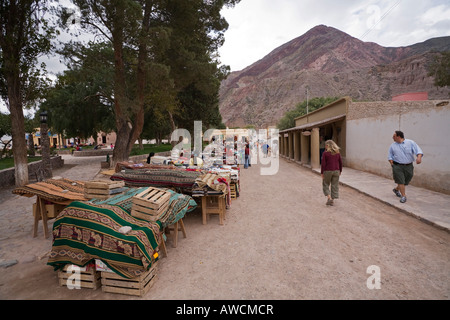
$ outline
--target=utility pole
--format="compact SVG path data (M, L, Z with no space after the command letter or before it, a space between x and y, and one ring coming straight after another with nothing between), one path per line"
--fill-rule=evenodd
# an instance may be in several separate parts
M308 99L308 92L309 86L306 86L306 104L307 102L306 109L306 114L310 113L309 112Z

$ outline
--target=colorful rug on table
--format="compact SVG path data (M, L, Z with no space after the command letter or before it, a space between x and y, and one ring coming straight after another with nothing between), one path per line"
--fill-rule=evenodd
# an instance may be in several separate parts
M117 162L115 168L115 172L119 172L122 170L129 169L136 170L140 169L155 170L164 169L171 170L175 170L179 169L171 165L154 164L140 163L131 162L127 161L122 161L124 162Z
M194 210L197 206L196 201L190 196L177 193L172 190L164 188L160 189L171 193L171 196L169 200L169 205L166 210L163 211L157 220L161 225L162 229L176 222L184 217L186 213ZM131 188L122 194L110 198L106 200L98 200L96 199L90 200L96 204L118 205L130 214L131 214L132 202L132 197L144 191L147 187L143 187L139 188Z
M114 271L124 277L133 279L148 270L157 259L156 251L161 241L160 224L136 219L119 206L102 204L93 204L75 201L65 208L56 219L53 226L53 243L47 264L52 266L57 270L63 268L67 263L83 266L95 259L100 259ZM128 225L132 230L125 234L118 230Z
M231 203L231 199L230 184L231 179L229 173L208 173L200 176L196 179L194 188L193 189L193 194L201 195L201 189L205 190L205 186L215 191L218 192L226 198L228 207ZM214 193L207 191L204 195L210 195Z
M70 180L66 180L57 184L55 179L53 182L50 178L50 181L48 180L27 185L22 187L18 187L13 190L12 193L15 194L28 197L38 196L46 200L56 203L65 204L69 204L73 201L82 201L89 200L84 197L83 192L79 192L80 186L72 186L73 188L67 189Z
M125 170L125 172L117 172L116 174L112 175L110 179L114 181L124 181L126 186L137 187L151 186L158 187L189 189L191 189L196 179L202 173L195 171L189 171L182 169L154 169L150 170L146 169L136 169L134 170Z
M49 183L60 187L65 190L67 190L81 194L84 193L84 182L82 181L77 181L64 178L59 178L61 179L48 179L44 182Z

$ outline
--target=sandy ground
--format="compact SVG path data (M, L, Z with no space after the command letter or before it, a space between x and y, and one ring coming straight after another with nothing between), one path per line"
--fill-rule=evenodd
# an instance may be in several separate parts
M0 270L0 299L151 299L238 299L286 299L433 299L448 300L450 295L450 234L418 220L348 187L340 186L340 198L333 207L326 206L319 175L295 164L280 160L280 169L276 175L264 176L260 174L260 167L255 165L246 170L242 169L241 182L241 196L228 209L224 226L219 225L218 217L212 216L206 225L202 224L201 213L197 210L187 214L184 220L188 238L179 237L178 245L175 249L170 238L167 243L169 256L160 260L157 278L149 292L142 298L87 289L73 290L58 285L57 275L47 263L46 255L51 247L51 239L43 239L42 225L37 238L31 237L32 217L31 206L34 199L11 195L6 189L1 192L0 261L18 260L17 264ZM372 274L366 270L374 265L380 269L380 289L368 289L367 280ZM77 172L86 172L82 165L67 164L57 174L74 179Z

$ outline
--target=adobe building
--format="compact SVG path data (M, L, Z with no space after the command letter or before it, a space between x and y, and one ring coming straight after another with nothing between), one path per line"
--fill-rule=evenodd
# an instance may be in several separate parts
M348 97L344 97L308 114L295 119L295 127L280 131L280 156L315 170L320 169L320 137L333 140L340 146L344 166L351 168L376 174L387 178L392 179L391 167L387 159L389 146L393 143L392 137L396 129L404 132L405 138L414 140L422 149L424 153L423 162L419 165L415 164L415 174L411 184L450 195L450 128L450 107L449 100L395 101L354 102Z

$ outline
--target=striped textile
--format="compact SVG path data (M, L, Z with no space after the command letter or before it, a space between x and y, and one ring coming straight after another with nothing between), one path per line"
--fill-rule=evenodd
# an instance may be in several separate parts
M138 187L142 187L147 186L172 188L191 189L196 179L202 173L197 171L190 171L182 169L135 169L133 170L125 169L124 172L117 172L109 178L114 181L125 181L125 186Z
M225 196L228 192L228 187L227 187L231 179L229 173L207 173L199 176L195 181L196 185L201 188L205 186L207 186L214 190L219 191L221 191Z
M161 223L140 220L133 217L125 210L119 206L102 204L95 204L84 202L74 201L61 212L56 219L53 226L53 243L47 264L52 266L57 270L63 268L67 263L83 266L95 259L100 259L119 275L128 278L134 278L148 270L157 259L154 255L161 241ZM119 229L124 226L129 226L133 229L127 234L120 233Z
M197 204L191 196L177 193L172 190L164 188L160 189L171 193L171 196L169 200L169 206L161 214L157 221L159 221L162 229L176 222L184 217L186 213L194 210L197 206ZM142 187L140 188L131 188L122 194L110 198L106 200L93 200L91 201L97 204L101 204L118 205L129 213L131 215L132 201L132 197L144 191L148 187Z
M28 197L38 196L46 200L56 203L65 204L69 204L73 201L84 201L89 199L84 197L83 192L80 193L81 185L79 181L72 183L78 183L78 185L71 185L70 180L67 180L59 182L50 179L45 181L26 185L27 186L19 187L15 188L11 193L15 194ZM71 187L68 187L70 183Z

